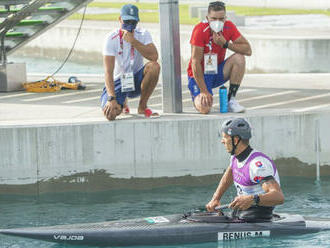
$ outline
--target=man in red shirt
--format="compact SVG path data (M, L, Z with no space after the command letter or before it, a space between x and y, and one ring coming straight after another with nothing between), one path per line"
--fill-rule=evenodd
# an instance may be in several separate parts
M238 103L235 99L236 93L240 85L244 75L245 69L245 56L250 56L252 53L249 42L240 33L234 24L230 20L226 20L226 8L223 2L217 1L209 3L207 19L203 21L195 26L190 40L192 53L188 68L188 87L191 93L195 108L201 113L206 114L210 112L213 102L213 98L212 89L221 86L228 80L230 81L228 96L228 112L244 112L245 108ZM227 48L235 53L225 60L225 54Z

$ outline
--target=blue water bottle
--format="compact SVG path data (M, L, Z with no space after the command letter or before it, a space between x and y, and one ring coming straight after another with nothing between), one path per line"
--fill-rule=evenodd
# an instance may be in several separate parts
M219 89L219 99L220 109L220 113L227 113L228 111L228 103L227 88L225 86L221 86Z

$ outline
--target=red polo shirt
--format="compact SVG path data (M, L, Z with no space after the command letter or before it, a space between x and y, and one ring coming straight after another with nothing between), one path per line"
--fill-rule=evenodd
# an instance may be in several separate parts
M204 21L196 25L193 30L190 41L190 44L196 46L204 48L204 54L209 52L209 46L210 39L212 40L212 35L210 27L208 21L204 20ZM229 40L234 41L242 35L240 33L236 27L231 21L227 20L224 24L222 33L224 37L227 41ZM225 60L226 49L216 44L212 41L212 53L218 53L218 64L220 64ZM191 59L190 59L187 71L189 77L193 77L193 74L191 66ZM204 71L204 58L201 63Z

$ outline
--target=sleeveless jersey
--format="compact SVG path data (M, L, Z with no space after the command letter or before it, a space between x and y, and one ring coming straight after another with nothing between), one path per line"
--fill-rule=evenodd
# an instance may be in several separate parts
M262 153L258 151L253 150L250 154L244 161L240 162L238 160L235 156L231 156L231 165L234 184L237 191L237 195L250 195L261 194L265 193L260 183L264 178L269 176L273 176L276 181L280 184L280 181L277 169L274 163L269 157Z

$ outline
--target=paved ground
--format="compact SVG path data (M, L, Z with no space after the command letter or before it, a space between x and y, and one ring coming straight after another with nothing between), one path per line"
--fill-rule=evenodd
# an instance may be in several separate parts
M76 75L87 85L87 89L82 91L65 90L55 93L30 93L22 91L16 92L0 92L0 125L14 125L44 123L44 124L59 123L86 122L94 122L105 121L99 106L99 100L103 85L103 75ZM246 114L250 115L282 113L283 111L290 112L296 112L321 111L330 109L330 74L247 74L239 91L237 97L240 103L247 108ZM181 116L195 116L202 117L193 108L189 92L186 86L187 82L185 74L182 77L183 114ZM149 102L149 107L161 111L162 109L162 83L159 83ZM124 115L119 118L127 118L131 119L140 118L135 115L138 102L138 99L129 99L129 105L132 111L133 115ZM220 115L217 90L214 90L215 99L213 111L210 115ZM29 81L34 80L41 79L44 75L29 75ZM66 80L68 75L60 75L56 77L59 80ZM180 118L180 114L175 116ZM173 115L164 115L164 117Z

